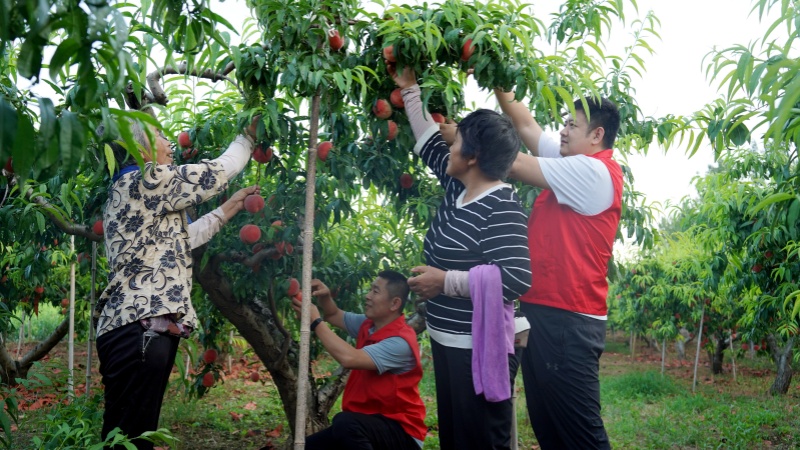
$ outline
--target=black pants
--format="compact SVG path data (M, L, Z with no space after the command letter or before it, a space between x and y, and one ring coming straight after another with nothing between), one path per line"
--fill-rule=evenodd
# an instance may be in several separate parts
M510 431L514 413L511 399L500 402L488 402L483 395L475 395L471 365L472 350L446 347L431 339L436 387L440 446L441 450L489 450L510 448ZM518 363L515 355L509 355L509 370L512 386Z
M179 342L179 337L167 335L156 335L146 340L145 331L139 322L134 322L101 335L97 340L97 349L104 388L105 407L101 437L105 439L110 431L117 427L130 438L136 437L147 431L156 431L163 398L175 359ZM153 449L153 443L134 439L137 449Z
M375 414L371 415L351 412L342 412L334 416L331 427L306 437L305 450L419 450L419 446L415 440L403 430L400 424L381 415Z
M556 308L522 303L521 308L531 325L528 343L522 358L522 369L528 410L532 426L542 450L569 449L611 449L601 416L599 372L599 359L604 349L606 322Z

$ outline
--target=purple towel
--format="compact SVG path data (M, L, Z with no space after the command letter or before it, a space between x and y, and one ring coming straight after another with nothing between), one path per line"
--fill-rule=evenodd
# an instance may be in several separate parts
M512 304L505 304L503 301L501 276L499 267L492 265L478 265L469 270L469 286L473 305L472 334L473 338L472 365L473 384L477 395L483 394L488 402L499 402L511 398L510 377L508 363L509 354L514 354L514 310Z

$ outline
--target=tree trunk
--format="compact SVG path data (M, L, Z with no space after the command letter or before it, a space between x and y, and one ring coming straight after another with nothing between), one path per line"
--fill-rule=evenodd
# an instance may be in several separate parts
M685 351L686 345L690 343L694 338L684 327L679 330L679 335L676 340L675 346L678 357L680 361L683 361L686 357Z
M770 354L776 366L776 376L774 381L768 392L773 395L784 395L788 392L793 376L793 369L792 365L793 359L793 353L794 337L790 337L783 347L779 347L776 336L771 333L766 337L770 347Z
M49 353L67 334L69 326L69 321L65 318L49 336L24 355L18 360L13 359L10 354L6 351L5 345L0 346L0 384L5 384L11 386L17 385L17 378L23 379L27 378L28 372L33 363L41 359Z
M724 352L727 346L727 340L723 337L719 337L715 339L716 343L714 352L712 356L712 373L716 375L723 373L723 364Z
M281 398L284 411L290 426L294 432L297 403L296 390L298 379L296 371L299 355L299 345L284 328L282 318L277 316L269 298L237 299L233 293L232 286L220 270L221 259L216 254L201 271L195 272L197 281L208 295L210 300L229 321L235 326L239 333L251 346L270 374ZM328 416L331 408L343 390L349 372L340 368L327 379L324 386L318 387L309 373L310 394L308 400L307 432L316 432L329 426ZM197 250L195 254L196 261L202 260L202 250Z

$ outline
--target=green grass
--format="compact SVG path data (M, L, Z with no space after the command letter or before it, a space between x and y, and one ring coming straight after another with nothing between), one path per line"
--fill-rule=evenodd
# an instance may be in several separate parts
M25 316L25 326L23 342L36 341L40 341L47 338L65 318L61 313L61 307L57 307L47 303L40 303L37 316ZM21 323L17 320L11 320L10 327L6 334L6 338L11 342L16 342L19 337L19 330ZM14 315L19 318L23 317L22 311L18 308Z
M796 379L788 395L774 398L766 393L774 377L770 361L761 355L752 360L737 358L738 378L734 382L728 359L723 375L713 376L706 363L698 369L697 393L692 393L692 357L681 364L671 359L674 355L668 354L666 373L661 375L660 353L644 347L637 348L635 359L629 356L626 341L611 339L601 362L602 413L613 449L790 449L800 447L800 387ZM239 450L258 449L271 439L274 444L291 444L292 440L276 389L269 381L254 383L246 379L247 372L261 366L253 360L247 368L242 366L200 400L187 400L181 383L176 380L169 388L162 413L161 425L181 440L171 450ZM424 377L419 389L428 409L426 423L432 428L423 449L438 449L437 423L432 365L423 348ZM69 417L69 410L57 414L50 408L25 414L13 448L30 449L33 437L43 429L45 421L54 417ZM536 442L528 420L521 375L517 377L517 412L520 449L531 449ZM331 360L324 360L315 366L318 374L335 368ZM338 402L330 414L338 413L340 406Z

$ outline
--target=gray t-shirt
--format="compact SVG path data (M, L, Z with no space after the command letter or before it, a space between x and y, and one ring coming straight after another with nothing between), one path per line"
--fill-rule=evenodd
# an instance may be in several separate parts
M398 336L385 339L375 344L367 345L362 348L370 357L375 364L379 375L388 372L394 374L401 374L412 370L416 365L416 360L410 345L402 338ZM366 315L347 312L345 312L344 318L344 322L346 330L351 337L357 338L358 332L362 324L366 319ZM374 328L369 330L371 335L375 330Z

